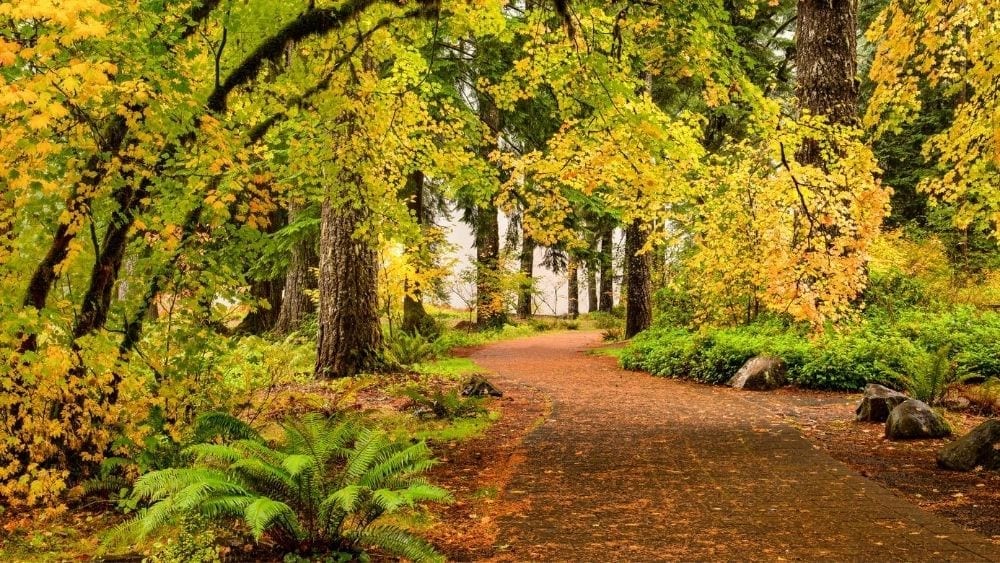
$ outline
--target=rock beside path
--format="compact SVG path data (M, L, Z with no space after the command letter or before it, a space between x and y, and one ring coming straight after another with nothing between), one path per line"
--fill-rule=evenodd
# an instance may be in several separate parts
M471 397L502 397L503 393L485 378L481 375L474 375L466 384L463 388L461 395Z
M887 420L892 410L900 404L909 399L905 394L878 384L869 384L865 387L863 399L856 410L856 417L857 421L882 422Z
M981 424L964 436L944 447L938 454L938 463L942 468L959 471L970 471L979 465L987 469L1000 469L1000 452L997 448L1000 443L1000 419L990 419Z
M940 438L951 435L951 429L943 419L926 404L918 400L908 399L892 409L886 422L885 433L886 437L892 440Z
M786 383L786 366L781 359L771 357L759 356L747 361L733 377L729 380L728 385L737 389L756 390L771 390Z

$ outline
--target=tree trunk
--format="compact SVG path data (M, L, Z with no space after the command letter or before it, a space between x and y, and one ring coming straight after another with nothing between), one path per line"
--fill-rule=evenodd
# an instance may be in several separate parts
M319 251L319 329L315 375L328 378L347 377L381 369L383 340L379 317L377 285L378 259L376 251L368 241L355 237L355 231L365 218L365 212L348 205L334 206L328 198L323 202Z
M129 241L129 235L137 216L146 206L151 180L143 178L136 189L126 187L116 192L116 203L118 207L112 215L93 267L89 286L84 296L80 312L76 320L73 333L75 339L100 330L105 327L111 303L112 290L118 276ZM44 297L40 302L44 307Z
M825 116L832 124L855 124L857 119L859 86L857 78L857 0L799 0L797 11L796 50L797 84L796 91L801 109L815 115ZM800 163L817 164L821 159L818 144L807 143L799 156Z
M284 290L279 311L274 330L280 334L288 334L300 328L304 320L314 309L314 305L307 292L316 287L316 279L312 270L317 267L319 258L316 249L316 241L314 236L305 236L293 244L290 250L289 263L284 282ZM295 203L288 206L288 223L292 224L302 209Z
M520 272L525 279L525 281L521 286L518 296L517 314L519 318L526 319L532 317L534 252L536 247L522 221L522 245L520 255Z
M651 275L652 257L650 252L639 253L646 243L648 234L637 219L626 230L626 279L627 292L625 337L630 338L648 328L652 324Z
M502 290L499 258L500 252L500 240L498 210L490 195L488 203L481 204L476 211L476 220L475 239L477 259L477 326L481 329L502 327L506 322L506 307ZM502 129L500 110L489 96L480 94L479 101L480 120L490 129L490 135L499 136ZM497 147L496 138L490 142L484 143L480 153L485 160Z
M284 277L264 280L252 280L250 284L250 294L257 303L254 309L249 312L241 323L238 329L239 333L258 335L266 333L276 328L280 311L283 306Z
M568 273L568 315L575 320L579 315L579 260L575 257L571 256L568 261L567 267Z
M435 337L437 330L433 319L426 311L423 304L421 288L412 286L410 280L404 280L405 291L403 307L402 331L411 334L419 333L427 337ZM425 232L424 173L420 171L415 171L408 176L405 191L409 211L420 228L421 234ZM425 258L423 254L423 248L418 248L413 251L411 260L414 265L414 272L419 273L422 269Z
M598 310L604 312L611 312L614 306L613 285L613 227L606 227L601 233L601 245L599 257L600 271L600 288Z
M597 269L594 263L592 261L586 265L587 283L587 309L588 313L598 311L598 296L597 273Z

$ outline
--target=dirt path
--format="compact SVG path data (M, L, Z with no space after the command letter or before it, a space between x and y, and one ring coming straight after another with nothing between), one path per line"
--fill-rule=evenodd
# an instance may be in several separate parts
M822 401L821 396L761 395L653 377L617 369L614 360L584 353L600 339L595 333L565 332L499 343L474 352L471 358L495 374L497 384L536 388L553 402L551 412L542 424L524 439L520 461L499 502L515 508L499 519L497 553L501 559L585 561L682 559L687 560L916 560L1000 561L1000 549L987 539L913 505L828 456L791 426L781 408L795 409L803 401Z

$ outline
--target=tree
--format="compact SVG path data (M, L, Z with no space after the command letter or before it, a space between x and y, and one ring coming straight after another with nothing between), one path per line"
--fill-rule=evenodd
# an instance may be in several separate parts
M419 333L427 337L435 336L436 329L434 319L424 310L423 297L423 291L418 281L406 279L405 283L404 294L402 331L412 334ZM425 177L422 171L417 170L408 175L405 191L408 208L415 222L421 231L421 239L426 241L427 206L425 200ZM422 269L426 268L424 254L417 250L414 257L414 264L415 273L419 275Z
M579 315L579 268L580 270L579 260L571 253L567 262L568 305L568 314L570 318L576 319Z
M652 255L647 248L648 236L643 225L638 221L633 221L626 230L625 253L626 258L625 281L627 292L625 337L630 338L647 329L652 323L652 289L651 285Z
M857 75L857 0L799 0L796 27L796 92L801 109L813 115L826 117L827 123L849 125L857 123L859 83ZM804 164L815 164L821 161L818 144L807 143L798 159Z
M600 249L598 261L600 273L600 280L598 310L604 312L611 312L614 306L614 293L613 289L614 275L614 248L613 239L614 231L613 227L609 225L604 225L600 231Z

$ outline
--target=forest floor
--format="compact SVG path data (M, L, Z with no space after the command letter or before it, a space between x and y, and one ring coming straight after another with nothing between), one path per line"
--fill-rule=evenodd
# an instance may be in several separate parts
M934 468L934 454L942 442L891 443L881 439L881 426L852 422L857 395L788 389L756 394L619 370L614 359L589 353L599 344L599 333L570 331L496 343L468 352L506 394L499 402L503 418L482 436L436 452L448 462L438 467L435 478L455 491L458 502L446 509L431 536L454 559L535 560L598 560L615 559L748 560L1000 560L1000 478L995 474L953 474ZM959 431L975 421L958 421Z

